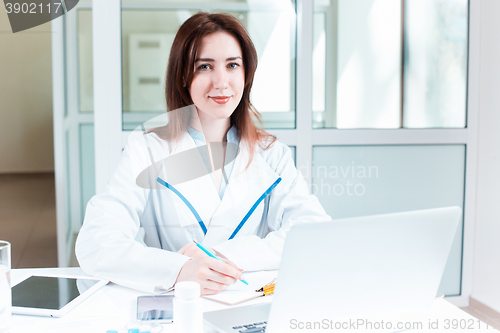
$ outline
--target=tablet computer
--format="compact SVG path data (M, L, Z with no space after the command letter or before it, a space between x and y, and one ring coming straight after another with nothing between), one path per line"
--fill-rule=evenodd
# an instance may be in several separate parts
M91 277L48 276L36 275L31 275L13 286L12 289L12 314L21 314L42 316L61 317L109 282Z

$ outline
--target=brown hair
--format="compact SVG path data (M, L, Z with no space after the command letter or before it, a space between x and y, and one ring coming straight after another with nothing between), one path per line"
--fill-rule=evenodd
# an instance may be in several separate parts
M250 101L250 92L253 82L254 75L257 67L257 53L255 47L242 23L230 14L224 13L211 13L199 12L184 22L179 29L173 42L168 62L165 91L167 111L171 111L194 104L187 88L191 85L194 74L194 63L204 37L217 32L226 32L235 37L241 47L245 77L244 91L240 102L231 116L231 125L235 126L241 139L246 142L250 151L250 162L253 158L255 147L258 143L262 149L268 149L277 138L263 130L260 113L254 108ZM189 112L172 112L169 118L166 131L162 131L168 141L177 142L185 130L190 116ZM258 122L259 126L255 124L254 120Z

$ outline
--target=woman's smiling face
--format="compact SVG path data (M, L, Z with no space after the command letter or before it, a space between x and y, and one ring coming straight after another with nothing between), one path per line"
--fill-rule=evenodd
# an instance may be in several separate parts
M195 61L195 69L193 78L189 90L192 99L197 108L200 117L209 121L217 120L228 119L237 107L242 97L245 81L245 75L244 71L241 47L235 37L226 32L217 32L203 38L200 50Z

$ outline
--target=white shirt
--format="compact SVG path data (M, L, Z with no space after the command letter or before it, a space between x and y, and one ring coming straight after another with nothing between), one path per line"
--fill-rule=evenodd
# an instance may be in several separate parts
M224 170L225 176L229 179L233 168L234 162L237 152L232 149L225 149L225 161L229 161L229 163L225 163ZM206 145L206 141L204 135L200 132L188 126L187 131L194 141L197 147L202 148ZM226 135L226 141L237 146L239 145L239 137L236 128L232 126ZM207 152L205 149L198 149L206 166L207 170L211 169L209 160ZM222 200L223 195L224 195L227 184L226 180L223 178L220 184L219 196Z

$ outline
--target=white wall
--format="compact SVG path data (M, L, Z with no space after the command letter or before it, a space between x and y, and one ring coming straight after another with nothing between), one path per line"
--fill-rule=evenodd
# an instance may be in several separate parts
M45 172L54 170L52 111L51 37L50 22L23 32L12 33L6 12L1 4L0 11L0 173L35 172Z
M500 21L498 17L500 13L500 0L481 0L481 39L480 62L479 131L478 156L478 172L474 267L472 297L500 313Z

